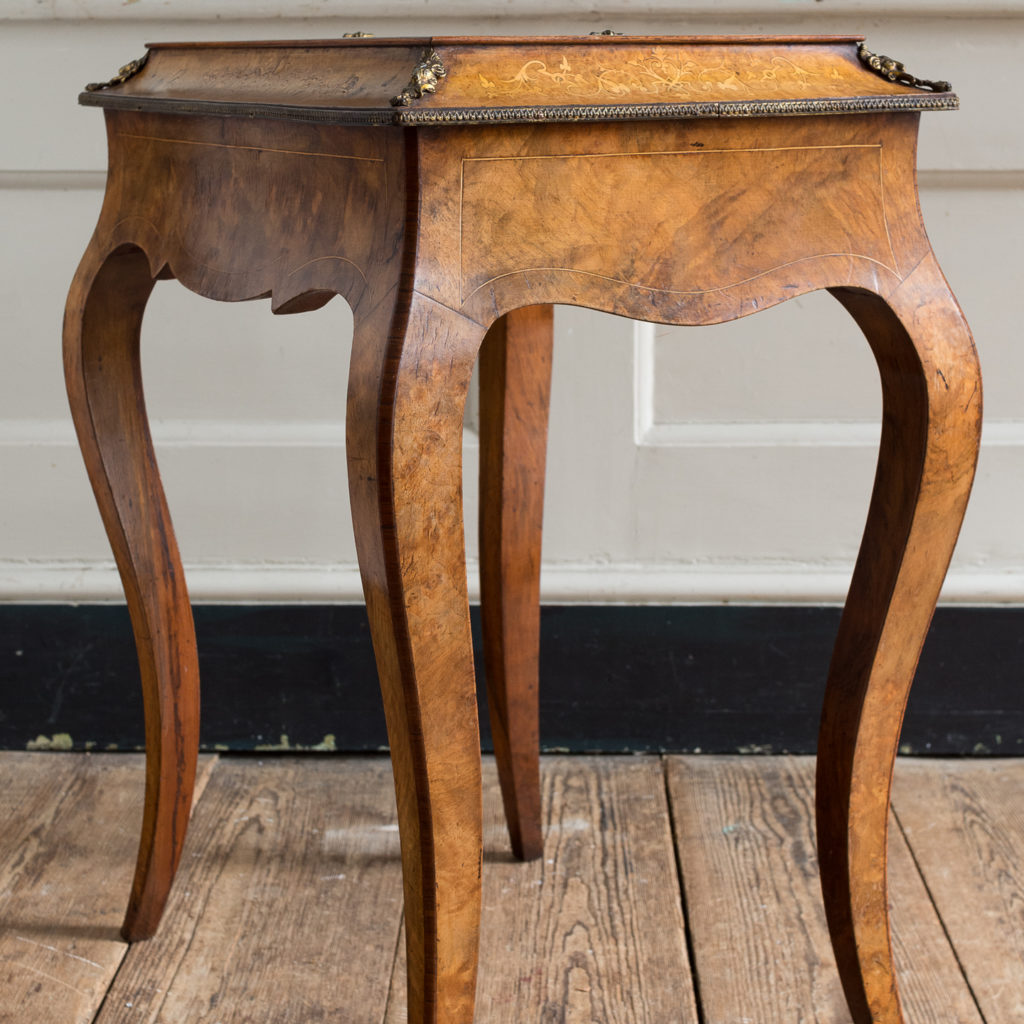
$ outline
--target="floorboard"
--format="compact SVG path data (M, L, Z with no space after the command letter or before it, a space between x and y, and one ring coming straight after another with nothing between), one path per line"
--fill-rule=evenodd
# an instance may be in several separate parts
M402 901L398 836L390 766L385 758L307 758L239 759L222 762L194 814L180 872L163 925L155 938L130 948L96 1024L237 1024L257 1022L380 1024L396 946Z
M908 839L980 1007L989 1024L1024 1021L1024 760L978 761L908 761L900 765L893 794L894 811Z
M117 936L132 873L143 792L144 762L137 755L0 754L0 975L2 1024L405 1024L400 861L390 766L385 758L290 757L206 759L181 870L158 936L129 948ZM543 761L546 850L541 860L520 865L510 855L493 761L486 760L484 904L477 1020L484 1024L848 1024L821 907L813 839L812 759L769 757L550 757ZM907 761L898 764L889 850L894 941L908 1024L1011 1024L1024 1019L1024 761Z
M477 1019L488 1024L521 1024L525 1022L580 1024L695 1024L698 1020L688 961L661 760L647 757L544 758L542 775L545 845L543 858L529 863L516 862L510 852L493 760L485 762L485 843L483 910ZM404 956L397 966L386 1024L405 1024Z
M92 1020L129 946L119 936L134 868L145 783L145 767L142 755L104 756L14 752L0 757L0 819L5 823L0 843L0 1020L6 1024L86 1024ZM197 780L197 794L201 794L215 759L204 756Z
M791 1024L795 1022L850 1023L829 941L819 883L813 825L813 758L763 757L673 757L668 759L669 787L675 813L676 832L705 1024ZM891 828L889 863L895 949L907 1024L983 1024L901 833Z

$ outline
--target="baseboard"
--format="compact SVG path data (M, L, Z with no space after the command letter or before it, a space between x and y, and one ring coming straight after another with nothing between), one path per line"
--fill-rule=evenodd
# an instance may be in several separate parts
M840 611L832 606L593 606L546 606L543 612L541 682L542 746L549 751L813 752L822 692ZM203 683L202 745L206 750L379 750L387 744L364 608L356 605L295 605L199 606L195 610ZM0 669L6 682L0 708L0 747L11 749L137 750L143 743L141 702L130 625L123 605L0 605ZM1024 703L1019 684L1024 656L1024 607L941 607L936 614L908 709L901 745L906 754L1024 754ZM481 698L484 746L490 742ZM478 666L480 662L478 617L474 611Z

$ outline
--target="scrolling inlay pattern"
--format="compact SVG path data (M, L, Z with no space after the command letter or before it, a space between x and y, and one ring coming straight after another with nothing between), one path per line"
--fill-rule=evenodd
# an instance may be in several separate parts
M814 71L780 55L772 55L765 65L738 67L724 58L711 64L681 59L660 46L648 53L639 52L616 67L575 68L564 54L556 64L532 58L510 79L491 79L479 72L480 83L488 99L523 95L535 91L548 91L553 86L576 99L655 97L701 98L711 93L728 93L742 99L776 90L783 82L791 90L794 85L801 90L810 90L827 77L836 78L838 73Z
M667 295L696 295L735 287L807 259L836 255L870 261L882 271L901 276L890 238L881 173L881 145L858 145L787 147L789 174L766 179L762 172L772 148L480 158L462 161L461 299L464 305L482 290L505 277L533 272L576 273ZM635 225L630 244L616 251L578 244L577 238L599 237L600 227L612 220ZM647 181L655 183L663 198L660 208L675 211L671 221L652 217L647 191L636 188L635 159L648 159ZM582 178L584 165L590 189L566 195L560 183ZM562 222L574 223L580 230L568 238L553 234L546 225ZM472 226L483 223L496 226L484 243ZM742 192L748 203L741 209L729 199ZM695 239L716 238L717 247L692 244ZM865 182L878 183L865 202ZM848 194L850 180L860 183L857 195ZM522 204L521 195L531 195L532 203ZM813 221L813 232L801 227Z

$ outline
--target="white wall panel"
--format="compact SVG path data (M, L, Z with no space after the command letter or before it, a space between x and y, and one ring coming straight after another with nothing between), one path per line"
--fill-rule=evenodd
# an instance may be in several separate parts
M880 387L874 361L861 333L846 312L826 293L814 293L737 321L697 329L655 327L652 357L654 361L651 421L655 427L694 423L837 422L876 420L880 417Z
M962 112L922 118L923 208L936 251L976 333L986 376L986 438L975 493L946 595L957 600L1024 600L1024 531L1016 511L1024 502L1024 415L1018 395L1024 364L1012 313L1024 263L1024 143L1015 106L1024 40L1024 3L912 2L822 4L808 0L722 0L678 7L663 1L563 4L556 16L534 1L515 4L441 0L362 4L325 0L282 5L266 0L210 5L193 0L45 0L8 0L0 9L0 77L19 101L6 107L0 140L0 351L0 468L6 487L0 510L0 600L117 598L116 576L72 436L60 370L60 322L66 288L98 214L105 157L101 116L74 104L83 82L108 76L153 38L331 37L356 28L387 34L481 32L582 33L609 25L632 31L860 32L923 76L951 78L963 102ZM834 301L812 295L735 324L699 329L649 328L585 310L558 309L545 542L545 596L550 600L841 600L866 511L878 435L879 387L867 347ZM194 596L214 600L356 600L359 595L344 473L343 420L351 315L340 299L313 314L272 318L266 302L215 305L170 282L158 286L144 324L144 372L159 453ZM467 433L467 540L475 545L475 436Z

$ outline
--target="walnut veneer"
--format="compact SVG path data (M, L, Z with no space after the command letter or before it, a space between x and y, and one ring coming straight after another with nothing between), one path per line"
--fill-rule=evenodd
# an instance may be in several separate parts
M842 980L856 1024L901 1022L889 937L885 869L889 785L905 701L972 484L981 415L980 375L969 330L929 247L916 197L915 150L919 111L957 105L946 83L923 83L847 38L607 38L351 40L301 43L164 44L82 99L105 108L110 157L106 201L68 298L65 328L67 385L82 450L126 588L145 686L148 769L143 837L124 935L142 939L156 929L186 835L198 739L198 668L189 600L147 426L139 368L140 319L155 281L169 277L214 300L269 298L275 313L302 312L340 295L354 308L355 327L348 398L347 459L359 558L391 740L405 881L410 1023L469 1024L473 1016L480 906L481 782L462 517L462 422L470 374L479 354L482 368L481 535L487 673L499 767L515 853L530 858L541 850L537 746L537 674L540 543L553 303L570 303L666 324L704 324L738 318L815 289L828 289L858 322L877 359L884 395L883 431L873 498L828 680L818 759L818 838L825 903Z

